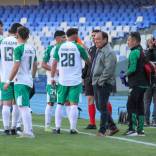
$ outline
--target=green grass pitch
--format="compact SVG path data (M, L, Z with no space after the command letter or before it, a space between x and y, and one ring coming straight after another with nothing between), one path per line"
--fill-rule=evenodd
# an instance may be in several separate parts
M44 124L44 116L40 115L33 115L33 125L43 125L40 127L34 127L35 139L21 138L16 138L16 136L8 136L0 135L0 156L155 156L156 152L156 128L145 128L146 137L126 137L122 135L128 126L118 125L120 132L114 136L116 138L104 137L96 137L98 136L84 134L72 135L67 131L61 131L60 135L53 134L49 132L44 132L44 128L42 127ZM85 130L84 127L88 124L87 120L79 119L78 122L78 130L87 133L96 134L96 130ZM62 127L68 129L69 125L68 121L65 118L63 121ZM117 140L116 137L120 138L124 138L128 139L127 141L123 140ZM142 143L136 142L131 142L129 140L139 141ZM153 143L154 146L146 144L146 143ZM0 126L2 129L2 122L0 122ZM51 124L54 125L54 118ZM142 144L143 141L145 144Z

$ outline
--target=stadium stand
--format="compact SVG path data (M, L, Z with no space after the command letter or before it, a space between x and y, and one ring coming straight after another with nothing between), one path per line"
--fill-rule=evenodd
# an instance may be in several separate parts
M58 29L66 31L69 27L76 27L79 29L79 33L80 37L89 48L91 45L90 36L90 32L94 29L100 29L107 32L109 35L109 39L110 41L119 39L123 39L128 33L132 31L149 29L151 26L156 24L156 8L154 4L154 0L133 0L129 2L128 0L91 0L75 0L77 1L69 0L59 0L55 1L47 1L43 2L38 5L30 5L22 6L18 5L10 6L0 6L1 21L4 21L5 35L7 35L8 29L13 22L20 22L26 26L28 26L31 32L31 35L29 41L34 44L37 50L37 54L39 62L42 60L43 52L46 47L50 44L53 44L53 35L56 29ZM122 61L125 60L129 53L126 43L120 44L122 45L116 44L114 47L117 57L118 61ZM145 45L146 46L145 42L148 35L142 34L142 44L145 49ZM156 35L156 31L154 31L155 37ZM42 83L40 87L42 89Z
M42 51L49 44L50 44L53 39L52 37L56 29L67 30L68 27L78 27L80 36L89 47L91 43L89 41L90 37L88 36L93 28L99 28L109 33L110 37L110 41L113 39L123 38L128 32L148 28L153 24L156 24L156 20L155 13L156 15L156 10L155 6L149 6L154 1L150 0L143 0L133 1L121 0L89 1L90 0L82 1L75 1L67 0L65 1L48 1L39 5L29 6L0 6L1 21L5 21L5 31L7 31L9 27L12 22L20 22L24 24L29 27L32 33L32 37L30 39L36 46L38 51ZM126 56L128 54L122 54L122 56Z

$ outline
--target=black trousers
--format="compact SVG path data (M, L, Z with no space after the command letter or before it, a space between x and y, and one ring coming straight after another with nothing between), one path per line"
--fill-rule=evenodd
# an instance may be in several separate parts
M116 128L116 126L113 120L111 115L108 111L107 109L107 105L111 91L112 91L112 86L109 84L105 84L104 86L100 86L96 85L93 86L95 101L97 110L100 112L100 127L99 132L105 133L105 132L108 126L111 130L112 129Z
M144 99L145 113L145 118L148 123L150 120L150 116L151 112L150 111L150 107L153 99L154 108L153 106L152 120L155 122L156 122L156 88L154 87L149 87L146 91L144 95Z
M138 87L133 87L135 88L130 88L129 90L129 94L127 104L128 119L129 121L129 130L132 130L132 113L135 113L137 116L144 115L144 93L146 89Z

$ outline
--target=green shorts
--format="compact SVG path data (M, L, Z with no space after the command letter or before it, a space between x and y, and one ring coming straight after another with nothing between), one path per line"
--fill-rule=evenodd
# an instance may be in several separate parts
M14 98L14 84L12 83L11 82L7 90L4 90L3 88L5 83L2 82L0 85L1 91L1 100L3 101L7 101L15 99Z
M55 86L55 87L49 84L46 86L47 96L47 103L53 103L57 102L57 86Z
M14 87L15 96L16 104L19 106L30 106L30 102L29 98L31 89L30 87L22 84L15 84Z
M79 98L82 88L82 84L81 84L74 86L63 86L59 84L58 87L57 98L57 102L63 104L67 101L68 98L68 101L73 103L77 103L79 102Z

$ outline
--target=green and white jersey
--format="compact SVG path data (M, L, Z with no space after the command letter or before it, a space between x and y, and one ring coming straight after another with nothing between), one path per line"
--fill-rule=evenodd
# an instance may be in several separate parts
M17 45L17 40L15 36L10 36L5 38L4 38L1 43L0 45L1 61L1 82L6 82L9 78L9 76L13 66L13 53L14 49Z
M2 41L3 39L3 37L4 36L0 35L0 45ZM1 75L1 69L2 71L1 66L1 56L0 59L0 77Z
M4 38L1 34L0 37L0 44Z
M32 88L33 86L32 69L34 61L36 61L36 50L30 45L26 43L24 44L22 44L18 46L14 49L14 61L16 62L20 62L20 66L15 78L14 83L17 84L23 84L28 86Z
M59 62L59 83L64 86L74 86L80 84L82 81L81 74L82 76L82 62L81 58L87 61L88 57L87 53L83 47L75 42L71 42L67 41L60 44L56 45L56 47L53 58Z
M48 47L45 51L44 53L43 62L47 63L50 67L51 66L54 59L53 57L54 51L56 47L57 46L48 46ZM51 84L51 71L46 71L47 79L47 84ZM57 82L58 81L58 77L56 74L54 78Z

